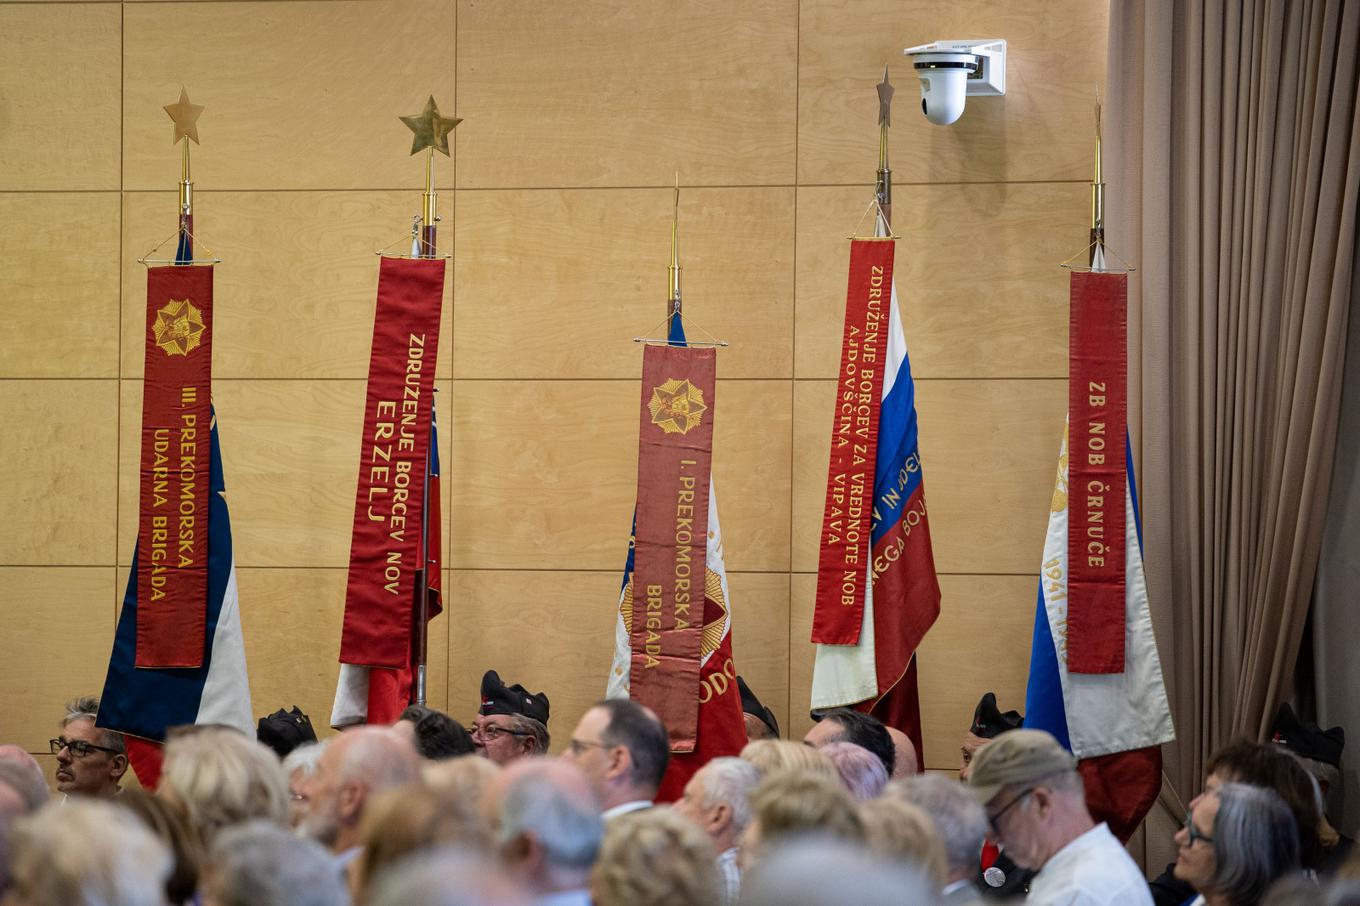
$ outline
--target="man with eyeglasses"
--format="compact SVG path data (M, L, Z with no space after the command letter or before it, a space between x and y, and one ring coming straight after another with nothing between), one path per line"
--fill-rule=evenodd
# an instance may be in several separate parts
M1016 729L997 738L980 749L970 765L968 784L986 811L992 832L1016 864L1038 871L1031 884L1026 904L1067 904L1077 906L1151 906L1147 884L1136 864L1106 825L1094 822L1086 806L1084 787L1073 756L1044 730Z
M495 670L487 670L481 683L481 702L478 713L473 722L471 737L475 753L503 767L522 758L546 754L550 741L547 725L549 718L549 700L545 693L530 693L521 684L505 685Z
M122 734L95 727L99 703L97 698L87 696L74 700L67 705L67 714L61 723L62 735L48 742L58 764L56 776L58 790L67 795L109 798L119 793L121 780L129 766Z
M623 814L651 807L669 762L670 744L667 730L655 713L643 705L629 699L606 699L593 706L582 716L561 758L576 765L588 779L600 800L605 823Z

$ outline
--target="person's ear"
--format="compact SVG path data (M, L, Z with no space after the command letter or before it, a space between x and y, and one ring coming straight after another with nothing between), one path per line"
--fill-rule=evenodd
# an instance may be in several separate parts
M342 783L337 792L337 813L346 824L357 819L362 812L366 794L366 788L360 783L351 780Z
M127 770L129 765L128 757L124 754L114 754L110 760L110 776L115 782L119 781L123 777Z
M631 772L632 766L630 752L626 746L618 745L607 750L608 764L605 773L605 778L612 781Z
M719 802L710 812L707 821L710 836L718 836L727 830L732 822L732 810L730 804L726 802Z

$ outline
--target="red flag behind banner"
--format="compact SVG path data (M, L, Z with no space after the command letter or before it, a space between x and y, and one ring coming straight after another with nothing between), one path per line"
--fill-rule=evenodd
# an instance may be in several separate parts
M1127 402L1127 274L1073 271L1070 289L1070 371L1069 380L1070 450L1068 561L1068 668L1071 673L1098 674L1123 673L1125 661L1125 433Z
M373 667L404 667L409 663L414 574L420 566L420 540L426 460L431 430L431 404L442 302L445 262L439 259L382 259L378 288L340 658L342 662Z
M838 375L838 390L831 436L831 451L821 539L812 639L813 643L851 645L858 643L862 625L868 576L879 415L887 344L886 317L890 309L894 244L891 239L852 240L841 363Z
M703 630L709 496L716 369L716 350L706 347L646 346L643 365L636 520L631 680L631 696L654 710L669 730L673 752L694 752L698 725L701 646Z
M212 302L213 271L211 267L169 266L148 269L137 573L138 605L135 664L139 668L202 667L205 649L207 594Z

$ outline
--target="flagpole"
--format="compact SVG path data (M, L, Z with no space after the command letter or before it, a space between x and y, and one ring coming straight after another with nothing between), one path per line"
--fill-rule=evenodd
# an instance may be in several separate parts
M669 331L671 317L682 316L681 284L682 270L679 259L678 222L678 210L679 192L677 171L675 178L675 185L673 199L673 216L671 240L671 255L668 273L667 325Z
M1094 171L1091 189L1090 245L1088 263L1092 267L1096 267L1098 254L1103 257L1104 237L1104 216L1105 184L1103 178L1102 147L1102 110L1097 87L1095 109L1095 156Z
M192 204L193 200L190 155L190 143L187 135L182 141L182 167L181 180L179 184L179 208L180 206L178 248L183 249L188 248L187 243L192 241L192 229L193 215Z
M877 87L880 102L878 122L880 127L879 146L879 160L875 193L877 202L883 214L885 225L890 228L892 200L891 185L891 172L888 160L888 133L890 122L891 101L894 89L889 80L888 66L885 62L882 81Z

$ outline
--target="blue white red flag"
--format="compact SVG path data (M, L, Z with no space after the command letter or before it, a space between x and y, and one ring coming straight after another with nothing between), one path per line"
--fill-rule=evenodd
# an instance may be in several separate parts
M1152 625L1141 552L1141 532L1132 457L1126 438L1125 529L1125 670L1116 674L1069 674L1066 651L1069 497L1068 431L1064 431L1038 593L1024 726L1049 731L1078 758L1085 783L1088 805L1096 819L1105 821L1119 838L1127 841L1158 796L1161 785L1161 744L1174 740L1174 730Z
M933 557L924 493L912 375L900 315L895 279L892 287L889 332L879 418L871 530L871 551L862 625L857 645L816 645L811 702L813 711L849 705L872 714L911 737L917 751L918 765L923 766L918 687L915 651L940 612L940 591ZM880 216L877 235L888 235L887 225Z
M341 663L330 724L337 728L360 724L392 724L409 704L414 680L414 665L409 661L403 668L380 668ZM428 601L428 619L432 619L442 611L442 551L440 473L437 428L434 409L432 405L428 465L428 490L425 499L429 517L425 520L426 578Z
M214 413L211 420L208 523L208 554L206 643L202 667L187 669L136 669L137 609L137 565L135 553L115 637L96 724L127 735L130 762L141 784L153 789L160 771L161 744L169 727L194 724L226 724L253 735L254 728L239 607L231 531L224 481L217 420Z

